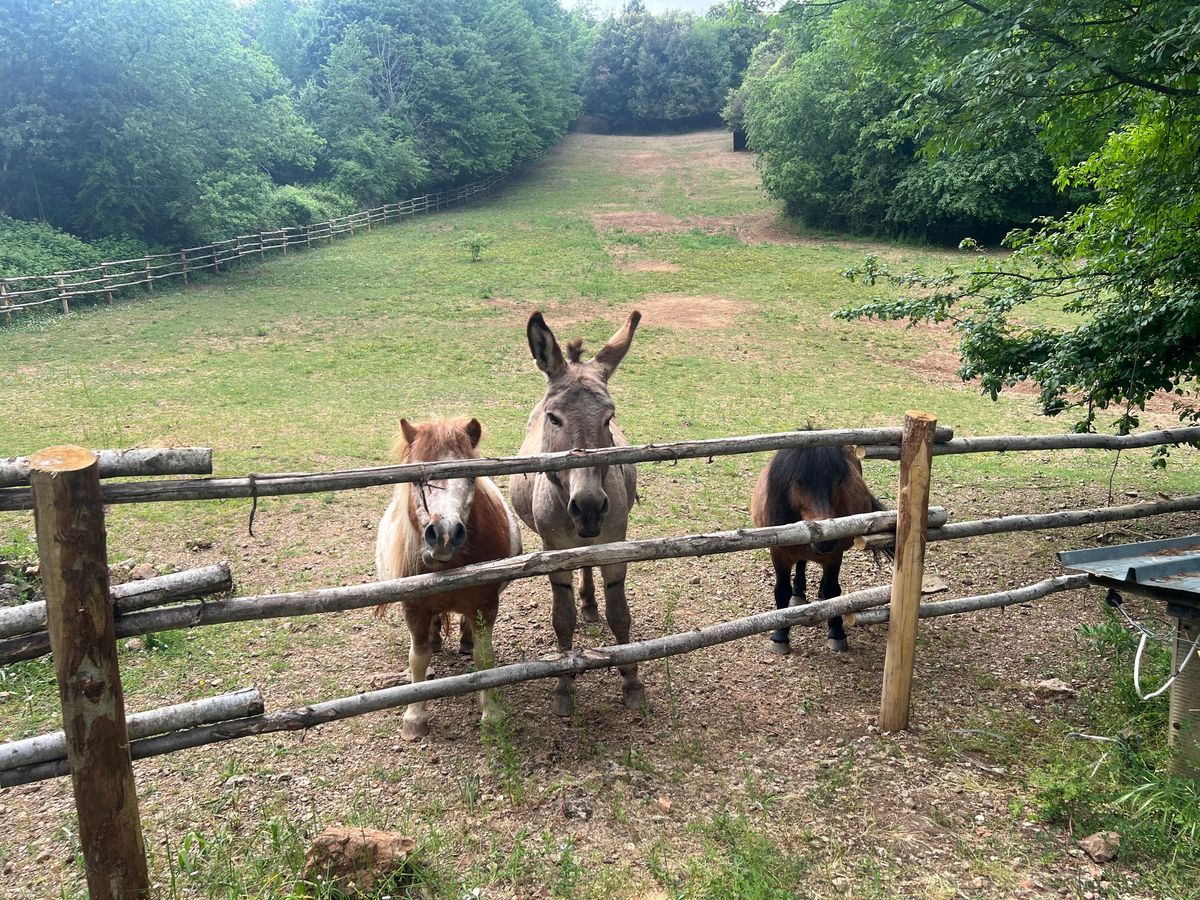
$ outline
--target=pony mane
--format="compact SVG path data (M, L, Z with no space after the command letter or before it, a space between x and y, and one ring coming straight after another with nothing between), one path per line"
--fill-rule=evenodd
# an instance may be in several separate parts
M471 417L465 416L451 418L438 416L427 422L420 423L414 426L418 430L417 440L411 445L403 431L399 430L390 452L391 461L405 463L412 461L427 461L450 458L480 458L478 447L471 444L464 430Z
M566 354L568 362L573 363L577 363L581 361L584 342L584 338L576 338L568 341L566 348Z

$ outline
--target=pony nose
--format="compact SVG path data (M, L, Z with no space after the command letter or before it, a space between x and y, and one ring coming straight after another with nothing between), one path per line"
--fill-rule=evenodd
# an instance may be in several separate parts
M431 522L425 529L423 535L427 550L432 557L441 561L449 560L465 543L467 539L467 529L461 521L450 521L446 519L441 519L435 522Z

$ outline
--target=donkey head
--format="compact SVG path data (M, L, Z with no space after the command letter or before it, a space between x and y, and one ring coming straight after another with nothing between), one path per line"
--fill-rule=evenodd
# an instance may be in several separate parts
M542 418L533 427L540 427L542 436L541 452L550 452L609 447L614 445L613 430L614 404L607 387L608 381L628 351L640 319L640 313L634 310L622 327L590 361L582 361L582 340L569 342L565 354L539 311L529 318L527 332L530 349L539 368L547 376L547 391L534 415ZM565 492L567 512L579 536L587 539L600 535L610 504L603 484L607 467L565 469L554 478Z
M421 555L426 566L449 563L468 540L468 527L475 496L475 478L429 480L412 485L410 500L410 520L421 539ZM475 418L443 419L415 425L401 418L401 439L397 456L405 462L422 462L479 457L478 446L481 436L481 425Z

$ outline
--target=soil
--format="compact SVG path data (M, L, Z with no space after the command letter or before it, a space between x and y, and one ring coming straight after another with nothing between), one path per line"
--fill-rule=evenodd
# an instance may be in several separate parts
M649 319L674 329L704 329L725 328L732 324L737 314L745 308L744 304L713 296L682 296L674 294L650 294L638 303L639 310Z

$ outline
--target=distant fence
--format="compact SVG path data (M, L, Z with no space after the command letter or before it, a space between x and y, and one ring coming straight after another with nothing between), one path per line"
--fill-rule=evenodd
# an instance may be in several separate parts
M438 211L487 193L511 175L505 175L369 209L319 223L262 231L204 245L43 275L0 277L0 310L5 325L12 324L14 314L46 306L59 306L63 314L70 314L72 303L82 298L103 299L111 306L115 297L140 288L151 294L157 282L179 278L185 286L193 275L200 273L214 275L248 257L266 258L268 252L287 253L289 249L299 249L397 221L426 212Z

